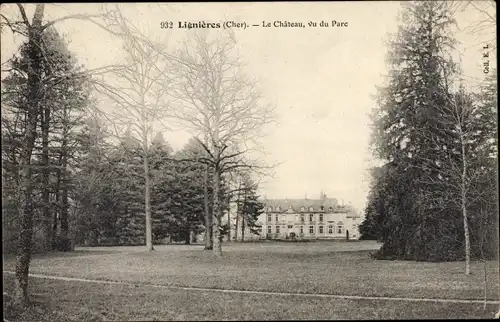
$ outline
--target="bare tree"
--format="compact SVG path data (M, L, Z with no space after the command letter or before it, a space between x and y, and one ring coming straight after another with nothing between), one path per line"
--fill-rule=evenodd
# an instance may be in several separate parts
M155 126L163 125L162 120L167 116L168 106L166 99L166 95L169 88L169 79L166 71L167 65L162 53L166 49L166 45L152 45L137 27L121 13L118 7L112 15L108 15L106 20L108 28L113 28L123 41L123 47L125 55L125 64L120 68L116 68L108 74L116 84L111 85L111 81L105 81L97 84L99 90L112 100L117 108L112 112L108 114L114 125L114 136L121 137L120 133L125 129L131 133L140 145L143 163L144 187L144 205L146 228L146 246L148 251L154 251L152 233L152 217L150 204L152 183L149 166L150 148L152 137L155 132Z
M423 159L422 168L429 174L421 180L430 186L425 198L428 207L446 209L459 209L462 215L464 234L465 260L465 274L470 275L471 242L468 210L470 206L483 198L488 192L479 187L487 178L487 160L492 157L491 140L489 131L480 120L489 112L480 108L474 104L472 99L461 90L449 99L449 103L436 107L441 116L436 129L444 140L439 140L429 135L430 140L433 144L437 154L444 156L438 160Z
M210 169L208 163L205 163L204 180L204 197L205 219L205 250L213 250L212 228L213 216L212 208L210 207L209 194L209 173ZM208 140L206 135L205 138L205 146L209 145L208 144Z
M482 35L477 37L485 38L489 34L491 38L483 39L482 42L487 41L491 49L496 49L496 36L495 32L496 28L496 2L492 0L484 0L480 1L468 0L454 0L448 2L449 8L454 14L460 12L467 12L469 17L474 17L467 25L461 26L460 30L468 34L475 35Z
M273 121L272 108L264 104L258 90L256 81L250 79L243 73L243 66L238 56L235 39L231 36L214 38L209 37L208 33L191 34L191 39L184 42L178 52L172 58L174 68L173 72L177 81L172 94L176 100L177 105L174 116L190 129L205 149L206 155L203 161L210 165L213 176L213 211L212 236L215 256L222 256L219 227L222 213L220 201L221 175L242 167L255 169L262 166L252 162L244 154L258 146L258 138L264 125Z

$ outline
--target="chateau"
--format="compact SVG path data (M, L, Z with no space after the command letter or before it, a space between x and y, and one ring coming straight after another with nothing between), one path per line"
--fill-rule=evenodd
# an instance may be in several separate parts
M347 206L339 205L336 198L328 198L322 192L319 199L264 199L265 211L258 219L257 224L261 226L259 235L252 234L245 228L244 240L261 239L289 239L293 235L298 239L344 239L348 237L351 239L359 239L359 234L358 227L361 222L361 218L354 210L351 206ZM241 241L241 227L238 227L238 234L237 239ZM235 239L235 229L231 229L231 240ZM235 218L232 218L232 227L236 224Z

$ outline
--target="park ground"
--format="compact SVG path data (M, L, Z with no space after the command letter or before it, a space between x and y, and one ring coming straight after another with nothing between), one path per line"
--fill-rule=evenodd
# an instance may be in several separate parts
M50 279L37 276L29 278L33 304L23 312L6 307L5 294L12 295L14 276L8 272L14 270L15 257L4 257L4 317L10 321L52 321L225 320L396 319L442 319L491 318L498 311L499 269L498 261L486 262L487 278L485 282L483 263L473 261L471 276L464 275L464 262L448 262L438 263L372 260L368 255L381 245L371 241L320 241L305 243L266 242L258 243L231 243L223 245L223 258L215 258L203 250L203 245L157 245L154 252L148 253L142 246L78 248L73 253L58 253L34 255L30 273L47 276L79 278L93 281ZM487 303L485 310L482 302L416 301L410 299L485 300L485 283ZM316 294L334 294L348 297L324 297ZM247 292L221 292L220 289L251 291ZM117 283L100 283L95 280L121 282ZM353 299L348 296L368 297Z

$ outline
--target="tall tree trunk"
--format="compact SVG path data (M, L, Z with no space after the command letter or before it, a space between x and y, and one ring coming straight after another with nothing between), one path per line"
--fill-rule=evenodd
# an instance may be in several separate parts
M467 212L466 184L467 176L467 167L465 145L463 134L461 132L462 164L461 201L463 220L464 229L465 247L465 259L466 265L465 270L465 274L468 275L470 274L470 240L468 223Z
M240 212L241 186L241 177L238 185L237 200L236 218L235 237L236 242L238 239L239 221L240 216Z
M61 251L70 251L71 249L70 245L69 230L69 210L68 189L67 166L67 140L63 138L62 154L63 152L61 168L62 177L61 175L62 188L61 197L60 220L60 231L59 246Z
M214 150L214 154L216 157L213 174L214 174L213 183L213 230L213 251L215 256L222 256L222 247L220 237L220 220L221 216L220 214L221 210L220 203L220 178L219 159L220 155L218 146L215 146Z
M205 246L204 250L213 250L213 238L212 240L213 233L212 229L213 221L213 210L210 206L210 200L208 186L209 188L209 165L205 163L204 182L204 196L205 218ZM209 141L208 134L205 133L204 138L204 143L206 147L208 147ZM204 120L206 126L208 127L209 121L206 116ZM205 150L205 155L207 154Z
M58 233L57 231L58 229L58 222L60 217L61 209L61 198L60 189L61 183L60 185L61 179L61 171L59 168L57 171L57 179L55 191L55 197L56 211L53 212L52 220L52 248L55 249L56 247L56 241ZM62 161L59 157L59 160L58 165L60 165Z
M245 239L245 217L243 214L241 222L243 224L241 225L242 227L241 240L244 241Z
M236 227L234 231L234 240L238 241L238 230L240 227L240 193L238 190L238 199L236 202Z
M242 222L242 241L244 241L245 233L245 219L246 215L245 211L245 207L247 200L247 190L245 186L245 189L243 203L243 210L241 224Z
M60 251L70 251L71 249L70 245L69 230L69 214L68 189L66 183L65 183L62 190L61 202L60 223L60 236L59 240L60 244Z
M145 210L146 220L146 245L147 251L154 251L152 240L152 220L150 208L150 189L149 168L147 150L146 151L144 161L145 188Z
M463 219L464 230L465 244L465 261L466 263L465 274L468 275L470 274L470 240L468 223L467 212L465 205L463 203L462 207ZM465 201L465 197L462 197L462 200Z
M49 177L50 173L49 168L49 134L50 112L50 108L48 104L43 108L42 117L42 165L42 190L44 233L44 247L45 251L51 251L53 246L53 217L50 209L50 196Z
M206 226L205 233L205 250L213 250L212 227L212 219L213 215L210 208L209 201L209 192L208 188L209 180L208 181L209 168L206 164L204 174L204 196L205 218L205 228Z
M227 241L230 242L231 240L231 218L229 208L228 211L227 217L228 223ZM230 203L232 201L229 201L229 205Z
M152 230L152 219L150 203L150 192L151 186L149 175L149 147L148 136L146 110L146 93L147 91L144 86L144 78L142 78L142 82L140 84L140 94L142 112L141 113L141 123L142 127L141 129L143 149L143 162L145 185L145 191L144 195L145 205L145 223L146 245L147 251L153 251L154 249L153 245Z
M239 214L238 209L236 215L235 232L235 237L234 237L236 241L238 240L238 236L239 224Z
M28 293L28 281L32 247L33 223L34 209L32 195L33 189L31 161L32 154L36 137L36 129L38 112L38 108L40 103L41 93L41 60L42 54L40 49L42 34L42 21L44 14L44 4L37 4L31 26L28 26L28 37L29 65L27 79L28 90L27 107L28 111L27 116L27 127L25 133L24 142L21 153L22 177L22 186L24 189L24 203L20 217L20 228L18 249L16 261L16 282L15 286L16 290L16 302L23 306L29 302Z
M69 149L68 145L70 121L68 106L63 110L64 116L63 133L60 158L61 162L60 166L61 172L61 182L62 186L60 216L60 227L59 250L64 251L71 251L69 231L69 202L68 197L69 191L68 163Z

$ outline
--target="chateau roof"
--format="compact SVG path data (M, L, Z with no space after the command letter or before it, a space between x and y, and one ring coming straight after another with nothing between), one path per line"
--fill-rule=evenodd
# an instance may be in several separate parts
M264 199L265 208L266 212L270 206L273 210L273 212L287 212L290 209L295 212L300 212L303 206L304 208L304 212L311 212L308 207L313 207L313 212L321 212L330 211L330 208L337 212L350 212L351 207L338 205L337 199L333 198L325 198L319 199L310 199L306 198L302 199ZM321 206L323 206L324 210L321 210ZM277 207L281 207L279 211L277 209Z

